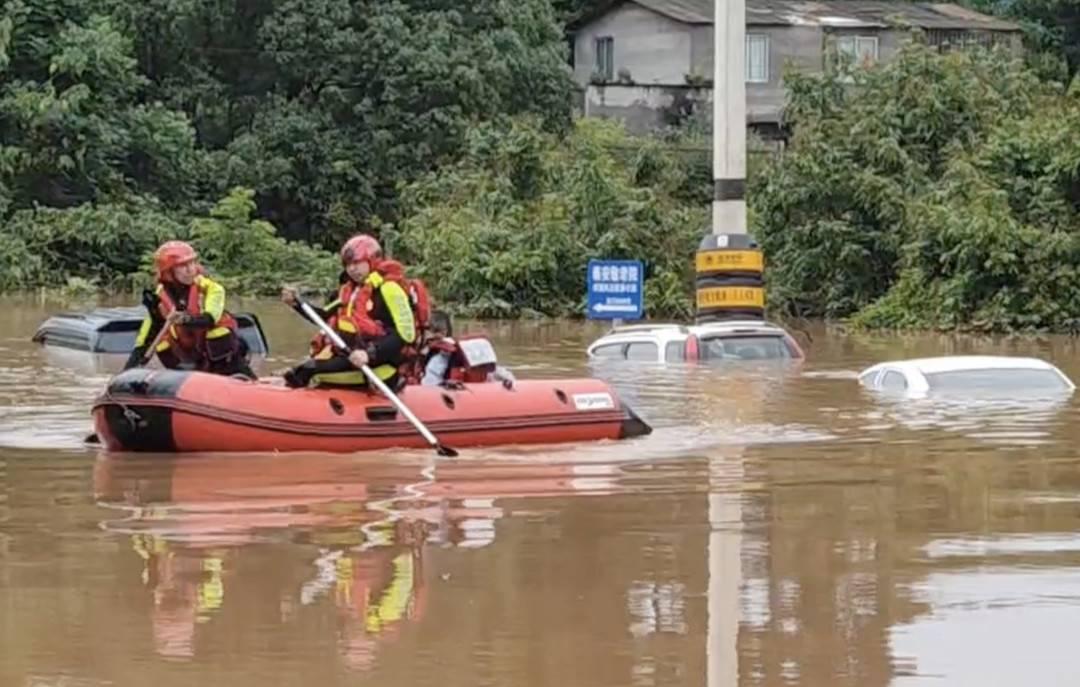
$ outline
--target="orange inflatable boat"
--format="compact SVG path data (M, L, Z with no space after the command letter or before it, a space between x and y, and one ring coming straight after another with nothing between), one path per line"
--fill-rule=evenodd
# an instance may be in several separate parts
M111 451L198 452L318 451L344 452L429 446L425 440L388 399L376 393L346 389L293 389L196 372L134 368L114 377L93 406L94 426L103 445ZM623 403L607 383L593 379L557 379L549 380L519 380L510 389L499 383L464 384L458 389L409 385L398 394L403 403L446 445L461 447L513 444L537 444L630 438L651 433L651 428Z

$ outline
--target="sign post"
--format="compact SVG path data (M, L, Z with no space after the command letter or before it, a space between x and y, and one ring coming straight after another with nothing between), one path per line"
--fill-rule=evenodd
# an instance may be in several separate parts
M587 318L592 319L610 319L618 321L625 319L642 319L644 313L643 296L644 267L640 260L605 260L593 259L588 262L587 281Z

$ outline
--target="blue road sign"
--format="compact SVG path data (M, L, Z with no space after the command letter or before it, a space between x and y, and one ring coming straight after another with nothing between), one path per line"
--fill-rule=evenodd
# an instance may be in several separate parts
M642 262L638 260L599 260L593 259L588 262L587 285L588 296L587 307L587 317L591 319L641 319L643 315L643 289L644 271Z

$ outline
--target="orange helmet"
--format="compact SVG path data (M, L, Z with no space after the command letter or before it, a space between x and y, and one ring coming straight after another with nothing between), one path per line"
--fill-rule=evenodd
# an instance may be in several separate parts
M189 244L182 241L167 241L158 248L154 255L155 264L158 280L164 282L173 281L173 268L192 262L198 258L197 251Z
M374 264L381 255L381 247L375 238L366 234L357 234L346 241L341 250L341 261L344 266L361 261L369 261L374 269Z

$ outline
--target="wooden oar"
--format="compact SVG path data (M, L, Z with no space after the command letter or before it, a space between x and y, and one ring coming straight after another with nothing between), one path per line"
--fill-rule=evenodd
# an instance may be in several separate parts
M146 349L139 363L139 367L146 365L151 361L155 353L157 347L167 334L170 327L167 318L157 335L151 343Z

